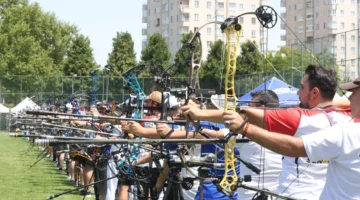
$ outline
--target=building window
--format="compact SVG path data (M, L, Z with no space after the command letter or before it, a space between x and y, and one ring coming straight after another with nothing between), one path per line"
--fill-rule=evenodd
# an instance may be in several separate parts
M355 48L353 46L351 49L352 54L355 54Z
M242 17L239 18L239 23L242 23L240 24L244 23L244 18Z
M345 47L341 47L341 53L344 54L345 52Z
M340 16L344 16L344 10L340 10Z
M355 59L351 59L351 65L354 66L355 66Z
M256 24L256 18L253 17L251 18L252 24Z
M351 25L352 29L355 29L355 23L352 23Z
M351 72L351 79L354 79L355 77L355 72Z
M254 30L251 31L251 35L254 39L256 36L256 31Z
M308 20L313 19L313 14L311 13L307 14L306 15L306 19Z
M335 22L329 22L328 25L328 29L333 29L333 30L337 29L337 23Z
M252 11L255 11L256 9L256 5L252 5Z
M216 21L224 21L224 15L217 15L216 17Z
M211 7L211 1L207 1L207 8L210 9Z
M328 49L330 49L330 53L335 54L337 53L337 47L336 46L332 46Z
M163 11L166 12L168 11L168 4L163 4Z
M351 11L351 16L354 17L355 17L355 11Z
M343 26L345 26L344 22L341 22L340 25L340 29L344 29L345 27Z
M316 24L316 30L319 30L319 24Z
M232 11L236 11L236 3L229 3L229 10Z
M199 14L194 14L194 20L197 21L199 20Z
M316 12L316 18L318 18L318 12Z
M297 30L298 30L298 33L303 33L303 26L299 26Z
M173 20L173 16L170 17L170 21L172 24Z
M355 5L355 0L351 0L352 5Z
M341 37L341 41L344 41L345 40L345 36L343 34L339 37Z
M313 6L312 1L307 1L306 4L306 8L312 8Z
M239 10L242 11L244 10L243 5L244 4L239 4Z
M332 16L336 16L336 9L332 9Z
M297 4L296 6L295 4L295 9L298 10L304 9L303 8L303 4Z
M211 45L211 41L207 41L207 48L210 49Z
M156 7L155 9L155 13L160 13L161 9L160 7Z
M351 35L351 40L354 41L355 41L355 36L353 35Z
M199 1L194 1L194 6L195 8L199 8Z
M222 2L218 2L217 6L218 4L217 8L218 6L218 10L224 10L224 3Z
M309 32L313 31L313 25L307 25L306 27L306 31Z
M207 20L208 22L212 21L212 16L211 15L207 15Z
M294 20L296 23L297 20L297 16L294 16Z
M298 14L297 21L303 21L303 18L301 13L299 16Z
M219 28L216 29L216 34L217 36L221 36L222 34L221 29Z
M345 65L345 59L341 59L340 63L341 65Z
M211 35L211 28L207 28L207 34L210 35Z

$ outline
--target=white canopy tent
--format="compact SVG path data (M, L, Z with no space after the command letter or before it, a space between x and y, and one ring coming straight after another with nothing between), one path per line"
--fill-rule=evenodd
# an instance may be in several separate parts
M4 105L0 104L0 113L9 113L9 108L5 107Z
M12 113L17 113L21 111L30 110L39 110L40 108L40 106L39 106L30 99L31 98L26 97L25 99L13 108L11 110Z

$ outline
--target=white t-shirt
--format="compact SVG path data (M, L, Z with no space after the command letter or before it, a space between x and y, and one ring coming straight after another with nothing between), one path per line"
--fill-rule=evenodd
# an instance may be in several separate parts
M281 172L282 168L282 155L273 152L269 150L262 147L254 142L247 143L241 143L237 144L240 149L241 158L250 163L261 170L261 173L258 175L249 169L242 163L240 163L240 172L242 177L245 175L251 175L253 181L249 182L245 182L242 184L249 186L261 189L265 188L272 192L276 193L279 185L279 176ZM241 200L252 199L256 192L254 191L242 188L238 188L238 199Z
M350 110L339 110L331 106L324 109L315 108L311 110L299 109L279 109L265 110L265 118L266 128L271 131L298 137L315 133L323 129L339 123L348 123L351 121ZM328 163L324 160L309 161L309 158L297 158L284 156L282 163L282 171L279 178L279 182L278 193L285 196L301 199L318 199L325 185Z
M344 124L340 124L313 134L301 136L304 144L304 147L308 156L311 161L323 160L327 159L329 160L328 169L325 186L320 197L321 200L336 199L360 199L360 123L348 123Z

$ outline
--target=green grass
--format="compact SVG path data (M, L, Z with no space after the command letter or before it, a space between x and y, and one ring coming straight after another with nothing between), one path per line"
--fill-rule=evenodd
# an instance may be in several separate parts
M0 200L37 200L46 199L50 196L59 193L72 189L75 189L66 178L66 175L60 174L57 169L49 158L45 158L31 168L28 167L35 162L37 157L40 152L39 148L36 145L27 155L26 152L29 146L29 142L22 138L10 138L8 133L0 133ZM81 200L82 198L76 190L75 192L58 197L57 200Z

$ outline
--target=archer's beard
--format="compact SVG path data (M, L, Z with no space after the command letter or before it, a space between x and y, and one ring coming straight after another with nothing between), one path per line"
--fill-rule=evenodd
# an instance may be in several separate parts
M310 108L309 104L301 102L300 101L299 107L305 109L310 109Z

